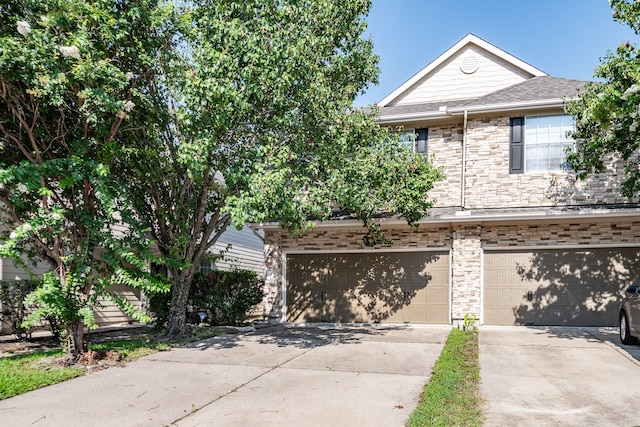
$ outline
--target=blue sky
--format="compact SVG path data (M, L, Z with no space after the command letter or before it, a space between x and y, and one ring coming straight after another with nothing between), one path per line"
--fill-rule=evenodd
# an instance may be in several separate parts
M356 99L355 106L365 106L379 101L470 32L552 76L586 80L591 80L594 69L608 50L614 50L620 43L628 41L635 44L639 39L628 27L613 21L607 0L374 0L369 14L367 35L373 38L376 53L380 58L380 85L370 87L365 94Z

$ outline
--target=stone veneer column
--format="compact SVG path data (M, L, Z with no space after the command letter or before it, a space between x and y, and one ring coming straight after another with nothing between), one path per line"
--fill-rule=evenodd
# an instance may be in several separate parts
M454 327L461 325L465 314L476 315L479 319L481 310L481 241L480 237L481 225L472 225L470 226L455 226L453 231L452 254L452 319Z
M282 315L282 279L283 275L282 266L282 256L280 240L280 236L276 234L270 236L271 238L265 241L264 247L265 265L265 295L263 305L263 315L268 319L269 323L275 324L280 322Z

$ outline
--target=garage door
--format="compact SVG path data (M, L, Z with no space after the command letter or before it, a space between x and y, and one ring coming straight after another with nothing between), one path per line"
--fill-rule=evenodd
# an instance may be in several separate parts
M437 252L394 252L303 254L291 254L286 256L286 282L287 320L291 322L379 323L449 323L449 252Z
M513 251L484 251L484 323L492 325L528 325L605 326L616 326L620 298L626 286L637 282L636 276L640 252L638 248L600 248L592 249Z

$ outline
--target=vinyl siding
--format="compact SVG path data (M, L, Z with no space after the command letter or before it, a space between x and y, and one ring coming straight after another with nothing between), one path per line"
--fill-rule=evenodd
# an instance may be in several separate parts
M1 268L0 269L0 280L22 280L29 279L30 276L28 272L24 270L21 266L16 265L11 259L0 259ZM52 268L48 263L41 261L31 270L34 275L41 276Z
M258 275L263 276L264 272L264 265L263 242L255 236L250 228L245 227L241 230L229 227L210 250L211 253L217 253L226 249L227 245L231 245L230 249L226 252L224 259L217 261L216 265L219 269L228 270L235 268L240 268L255 271Z
M399 97L392 105L402 105L461 99L475 98L524 81L532 76L484 50L474 46L469 46L459 52L430 73ZM469 74L463 73L460 68L461 61L469 54L474 55L478 58L478 68L476 72Z

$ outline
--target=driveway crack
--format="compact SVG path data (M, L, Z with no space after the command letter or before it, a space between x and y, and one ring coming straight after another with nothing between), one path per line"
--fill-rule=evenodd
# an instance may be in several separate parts
M171 423L172 425L185 419L194 414L225 397L250 384L254 382L264 376L268 374L299 357L306 354L316 347L312 347L288 359L277 365L270 368L258 375L223 394L222 394L198 408L194 408L191 412L175 420Z

